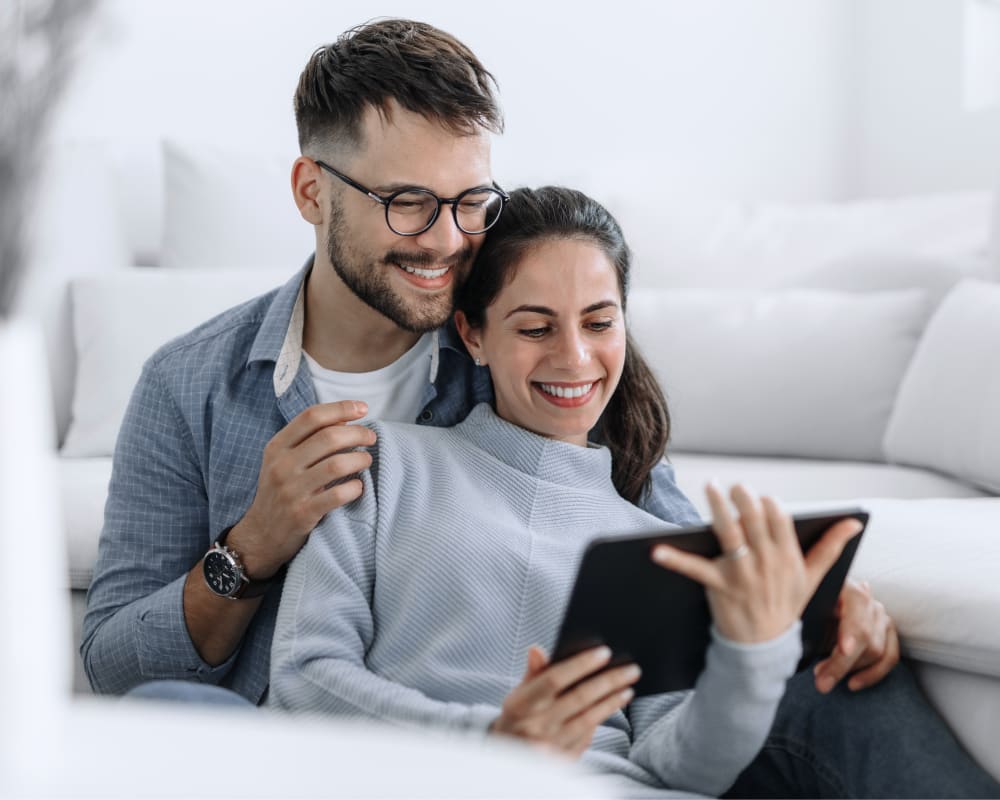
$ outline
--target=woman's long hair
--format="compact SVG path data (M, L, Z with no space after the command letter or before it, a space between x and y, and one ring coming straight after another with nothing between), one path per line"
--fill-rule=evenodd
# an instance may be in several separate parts
M469 276L456 297L456 308L463 312L473 327L483 328L487 310L510 279L526 253L541 242L563 239L591 241L604 252L615 270L624 313L627 300L631 255L617 221L602 205L581 192L561 187L548 186L537 189L520 189L513 191L500 219L489 231ZM655 377L630 337L626 332L626 353L621 379L595 429L597 440L608 447L613 457L612 480L620 495L635 504L648 489L652 469L664 455L670 432L670 419L666 400Z

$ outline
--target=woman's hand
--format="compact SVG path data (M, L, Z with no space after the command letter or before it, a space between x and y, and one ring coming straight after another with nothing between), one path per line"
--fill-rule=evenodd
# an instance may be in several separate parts
M706 492L712 512L713 526L722 550L722 556L710 559L659 544L651 554L656 563L704 584L715 625L721 634L730 640L747 643L766 641L782 634L798 619L826 573L834 564L849 540L862 530L861 522L851 519L842 521L831 527L803 557L791 517L772 499L767 497L760 500L741 484L732 488L731 497L739 513L739 519L734 518L724 496L716 485L709 483Z
M634 694L630 686L638 680L640 673L638 666L630 664L603 671L611 658L611 651L605 647L592 648L551 666L543 650L536 646L529 648L527 668L522 681L505 698L501 714L491 725L490 732L521 738L577 759L588 748L598 725L629 703Z

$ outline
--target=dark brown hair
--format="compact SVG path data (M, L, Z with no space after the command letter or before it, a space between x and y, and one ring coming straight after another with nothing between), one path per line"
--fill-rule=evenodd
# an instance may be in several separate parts
M500 219L488 232L469 276L457 295L455 307L463 312L472 326L480 328L485 324L486 310L514 275L517 267L528 251L542 242L561 239L577 239L592 242L601 248L615 269L624 313L628 294L631 254L617 221L601 204L581 192L561 187L546 186L536 190L520 189L513 191ZM665 453L670 431L670 419L666 400L655 377L631 338L627 334L625 362L621 379L595 430L596 439L610 448L613 458L612 477L615 487L625 499L636 503L649 488L651 471Z
M369 105L388 118L391 100L395 100L402 108L434 120L460 135L473 134L480 127L499 134L503 128L503 119L495 93L496 81L470 50L453 36L425 23L401 19L384 19L369 22L346 31L333 43L315 50L300 77L294 100L299 145L304 154L309 147L336 142L354 146L362 145L361 119Z

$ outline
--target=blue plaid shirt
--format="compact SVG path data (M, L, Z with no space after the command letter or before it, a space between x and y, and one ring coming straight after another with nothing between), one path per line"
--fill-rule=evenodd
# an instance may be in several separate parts
M268 686L271 643L281 588L277 584L266 594L237 651L221 665L211 666L200 658L188 634L183 614L183 589L187 574L222 531L240 521L254 498L265 445L287 423L318 400L302 350L304 283L313 259L283 287L227 311L159 349L146 363L133 393L117 441L102 534L83 627L81 653L91 683L97 692L122 693L147 680L187 679L225 685L259 704ZM476 404L494 400L488 369L474 366L452 325L441 328L417 424L450 426L462 421ZM671 466L663 462L653 471L653 489L641 506L662 519L682 525L700 522L697 512L676 486Z

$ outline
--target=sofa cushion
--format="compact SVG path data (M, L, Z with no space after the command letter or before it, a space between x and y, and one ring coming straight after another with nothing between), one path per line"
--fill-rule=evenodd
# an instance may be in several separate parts
M814 290L744 291L671 289L634 291L629 301L629 323L633 334L668 395L673 421L673 448L715 453L865 460L882 460L882 440L896 393L925 322L928 302L925 291L915 289L859 293Z
M864 462L731 456L682 452L670 452L670 460L675 470L678 485L705 519L709 517L709 510L704 495L704 486L712 479L727 487L741 481L760 494L770 495L787 504L804 504L828 501L850 503L857 497L912 498L955 498L988 496L984 492L952 478L923 469Z
M930 322L903 380L885 436L885 452L890 461L927 467L948 473L1000 493L1000 323L1000 284L969 280L961 283L950 293Z
M296 264L284 270L172 270L135 268L77 278L70 284L77 365L70 426L61 454L74 457L111 456L123 415L144 361L161 345L233 305L281 285L291 276Z
M286 156L245 152L218 145L166 141L163 146L165 193L161 266L168 268L268 268L291 259L303 261L315 247L314 228L301 218L293 200L290 184L291 165L299 153L293 151Z
M870 582L878 599L883 602L897 624L905 652L919 660L1000 678L1000 564L1000 498L970 498L960 499L893 500L877 499L856 501L871 512L871 520L855 561L852 576Z
M112 467L112 459L108 457L74 459L58 458L58 472L64 529L68 550L69 588L84 590L88 588L92 579L103 522L104 509Z

